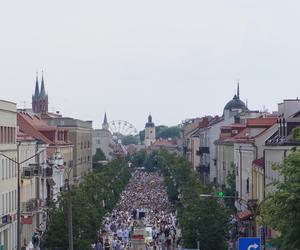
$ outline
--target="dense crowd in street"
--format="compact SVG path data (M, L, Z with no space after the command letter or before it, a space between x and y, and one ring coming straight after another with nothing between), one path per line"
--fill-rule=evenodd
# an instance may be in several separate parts
M126 189L122 194L119 202L114 210L106 215L102 227L99 232L98 238L93 246L95 250L104 250L143 249L170 249L179 245L181 238L181 234L175 214L175 209L168 199L163 177L156 173L148 173L137 169L133 174ZM146 228L150 228L149 235L145 241L145 245L134 246L133 242L136 235L134 229L139 227Z

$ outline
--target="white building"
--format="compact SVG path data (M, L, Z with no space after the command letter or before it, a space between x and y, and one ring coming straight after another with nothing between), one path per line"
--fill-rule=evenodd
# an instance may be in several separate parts
M104 120L102 125L102 129L97 129L93 130L92 141L93 141L92 150L92 155L95 155L97 149L100 148L103 152L104 153L107 160L111 160L113 156L115 143L113 139L113 137L110 131L109 132L109 127L106 114L105 112Z
M144 145L147 147L151 146L156 140L156 136L155 127L154 123L152 121L152 117L150 114L148 117L148 121L145 126L145 134Z
M2 155L0 155L0 245L6 250L16 249L17 237L17 165ZM0 100L0 153L1 153L17 162L16 130L16 104L6 101Z
M252 175L253 161L263 158L263 148L266 140L277 130L276 123L277 118L253 118L247 120L246 124L246 128L243 130L233 138L234 144L234 161L236 177L236 187L237 195L236 208L240 211L246 210L248 208L247 204L249 200L253 199L253 173Z

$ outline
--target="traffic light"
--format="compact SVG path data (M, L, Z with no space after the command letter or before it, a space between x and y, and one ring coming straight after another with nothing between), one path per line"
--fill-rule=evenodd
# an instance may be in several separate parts
M222 198L224 197L224 192L223 191L219 191L218 194L219 197Z

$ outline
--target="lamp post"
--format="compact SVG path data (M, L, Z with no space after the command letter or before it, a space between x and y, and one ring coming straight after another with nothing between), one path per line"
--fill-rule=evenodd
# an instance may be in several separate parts
M20 162L19 159L19 147L21 144L22 143L18 142L17 147L17 160L14 160L14 159L7 156L1 152L0 151L0 155L1 155L10 161L16 164L17 166L17 250L20 250L21 248L21 242L20 237L21 239L20 222L21 213L20 204L20 166L24 163L32 159L43 152L45 149L42 150L37 152L37 153L26 159Z

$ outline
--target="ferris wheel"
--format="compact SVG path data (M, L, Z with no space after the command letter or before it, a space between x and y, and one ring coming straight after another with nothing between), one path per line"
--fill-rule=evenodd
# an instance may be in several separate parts
M115 136L117 136L117 137L121 135L121 136L136 135L138 132L134 125L126 121L122 120L115 120L108 123L110 132Z

